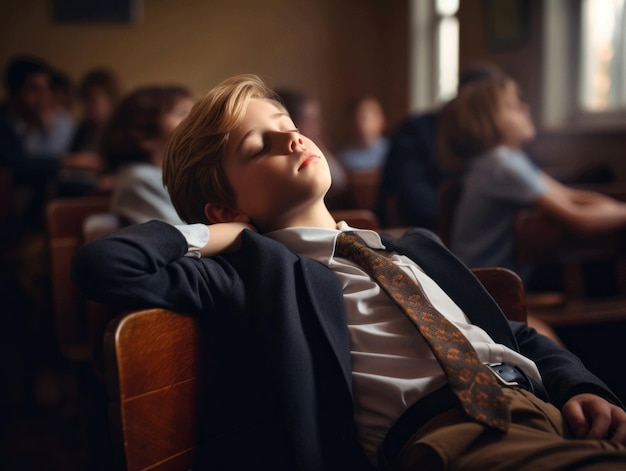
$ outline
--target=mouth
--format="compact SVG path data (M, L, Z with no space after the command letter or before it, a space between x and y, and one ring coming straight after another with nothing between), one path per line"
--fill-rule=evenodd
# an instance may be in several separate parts
M298 171L299 171L307 166L314 161L320 158L320 157L314 154L306 153L302 156L298 169Z

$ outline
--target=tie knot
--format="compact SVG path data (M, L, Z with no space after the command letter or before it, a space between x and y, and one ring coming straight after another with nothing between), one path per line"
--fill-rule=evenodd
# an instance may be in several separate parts
M350 231L339 233L336 241L336 245L335 254L341 257L349 259L353 259L353 255L360 249L367 246L366 245L362 238L355 233Z

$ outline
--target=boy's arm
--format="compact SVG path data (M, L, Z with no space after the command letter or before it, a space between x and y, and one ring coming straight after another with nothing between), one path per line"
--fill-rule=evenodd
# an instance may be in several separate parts
M602 381L586 369L580 359L568 351L558 346L523 323L511 322L522 353L535 361L538 367L552 403L560 408L575 436L579 438L597 439L608 438L626 445L626 413L621 402Z
M517 339L519 347L521 353L535 362L541 374L544 385L550 397L550 401L560 408L573 396L584 393L589 393L600 396L617 405L623 407L619 399L602 380L586 369L582 361L575 355L569 351L557 345L550 339L537 333L534 329L521 322L509 322Z
M237 276L232 267L220 260L186 257L189 247L188 243L182 232L173 226L159 221L153 221L128 227L120 231L85 245L77 253L72 262L72 280L87 297L102 303L129 308L160 307L191 313L201 312L215 304L215 297L223 293L230 293ZM206 245L198 248L208 253L214 241L211 234ZM233 247L234 239L229 246L217 233L218 245Z
M583 234L590 234L614 230L626 226L626 203L614 199L607 196L596 193L571 189L547 175L542 175L542 179L548 190L536 202L536 206L550 214L576 232Z
M211 257L223 252L229 252L238 249L240 245L241 234L244 229L255 231L257 230L251 224L235 222L223 223L213 224L209 226L210 236L209 242L203 247L198 249L202 257Z

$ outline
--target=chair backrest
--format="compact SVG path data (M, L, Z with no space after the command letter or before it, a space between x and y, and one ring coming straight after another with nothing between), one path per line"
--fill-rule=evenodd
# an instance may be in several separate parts
M530 263L538 267L553 265L557 267L560 274L560 291L556 293L532 292L527 293L529 309L536 317L553 326L559 326L594 323L626 319L626 230L617 230L595 235L576 235L537 208L531 208L520 211L515 222L515 256L520 263ZM585 188L609 195L619 200L626 201L626 186L618 184L607 185L586 185ZM600 280L608 294L590 295L592 283L597 286ZM595 267L603 267L597 272L588 272Z
M438 201L439 205L438 216L438 234L444 244L448 245L449 243L454 215L458 203L460 199L463 187L461 178L450 178L442 181L438 188Z
M374 212L368 209L346 209L342 210L334 210L330 212L336 221L344 221L352 227L363 229L379 230L380 226L379 221Z
M348 172L348 190L351 207L355 209L367 209L372 211L376 210L377 201L380 182L380 178L381 172L379 168L357 172Z
M526 298L523 284L519 276L511 270L500 267L491 267L487 268L478 268L472 269L472 271L500 307L508 319L514 321L527 322Z
M88 360L90 356L90 349L87 332L87 318L85 314L84 302L70 279L70 267L72 258L78 248L83 242L83 224L86 218L92 214L105 212L109 210L109 197L80 197L74 198L54 199L48 203L46 210L47 229L50 254L53 309L55 320L55 327L60 349L69 360Z
M186 470L191 469L200 384L201 336L198 323L194 318L163 309L147 309L118 316L108 325L104 340L106 373L110 405L111 429L113 437L115 468L129 471L150 470ZM500 268L484 268L473 271L498 303L509 318L522 321L526 319L523 288L519 277L509 270Z
M194 318L163 309L148 309L119 316L109 324L104 339L106 376L110 403L110 412L115 468L129 471L148 470L191 470L195 429L196 405L199 387L200 361L200 335L197 322Z

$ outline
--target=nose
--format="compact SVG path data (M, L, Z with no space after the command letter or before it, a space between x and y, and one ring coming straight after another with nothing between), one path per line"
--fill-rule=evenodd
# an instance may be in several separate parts
M287 137L288 147L290 152L295 152L305 150L304 142L302 137L299 132L295 131L291 131L287 133Z

